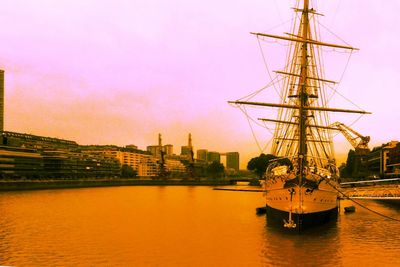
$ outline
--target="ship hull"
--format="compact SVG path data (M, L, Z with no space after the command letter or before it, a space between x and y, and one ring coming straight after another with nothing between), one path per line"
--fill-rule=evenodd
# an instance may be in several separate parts
M338 196L336 191L324 181L319 184L318 188L311 188L297 185L290 187L285 187L283 181L277 180L269 184L266 189L266 208L267 220L269 224L279 226L283 228L299 231L318 226L336 219L338 212Z
M296 225L295 227L289 230L300 232L309 229L317 227L320 225L326 224L333 221L337 219L338 212L338 208L336 207L331 209L317 212L309 213L304 213L300 214L296 213L292 213L292 219ZM284 228L284 221L288 219L289 215L289 212L276 209L271 207L267 205L266 208L266 213L268 225L272 225L275 227Z

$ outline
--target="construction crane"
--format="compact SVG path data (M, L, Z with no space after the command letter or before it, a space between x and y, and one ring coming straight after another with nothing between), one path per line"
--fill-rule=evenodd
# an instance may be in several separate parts
M365 155L370 152L370 150L368 146L368 144L370 140L370 136L364 136L352 129L348 126L340 122L336 122L332 124L331 123L330 127L338 129L341 132L354 148L357 155Z

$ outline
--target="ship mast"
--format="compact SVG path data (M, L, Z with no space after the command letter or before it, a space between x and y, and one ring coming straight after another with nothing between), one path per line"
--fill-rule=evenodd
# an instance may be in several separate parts
M295 161L296 169L296 174L300 186L304 182L306 165L324 168L333 160L333 145L330 126L329 113L333 112L346 113L369 114L369 112L362 110L354 110L329 107L325 91L326 84L336 84L334 80L326 79L323 71L321 59L321 47L353 51L358 49L350 46L325 42L318 39L317 28L314 21L319 14L311 7L310 0L305 0L293 9L300 14L294 22L294 32L287 33L283 36L257 32L250 32L260 38L284 40L290 43L288 51L287 64L283 70L277 70L273 72L284 77L281 88L280 103L272 103L249 101L251 97L246 100L242 99L228 102L237 105L246 105L278 108L278 115L276 120L260 119L276 123L273 139L271 153L279 157L286 157Z
M307 86L307 76L308 46L307 42L309 29L309 19L308 14L309 4L309 0L304 0L304 4L302 12L302 18L301 22L300 27L302 27L302 36L303 41L302 48L302 56L301 65L300 80L299 84L300 88L299 99L299 145L298 156L299 178L299 184L301 187L304 176L304 169L307 163L307 156L306 133L307 111L304 107L308 105L307 104L308 97L306 88Z

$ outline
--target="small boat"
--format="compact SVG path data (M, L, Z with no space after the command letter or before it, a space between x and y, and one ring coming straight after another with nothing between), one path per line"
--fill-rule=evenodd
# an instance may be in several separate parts
M256 210L256 214L261 215L261 214L265 214L266 212L266 207L257 207Z
M344 207L345 214L346 213L355 212L355 206L346 206L348 207Z

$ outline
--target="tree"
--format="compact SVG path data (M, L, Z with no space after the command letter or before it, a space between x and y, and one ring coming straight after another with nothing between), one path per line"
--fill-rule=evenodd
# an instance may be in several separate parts
M355 151L353 150L349 150L345 167L342 168L341 171L340 175L343 177L351 177L354 175L355 163Z
M123 164L121 168L121 177L124 178L131 178L137 176L137 172L130 166L126 164Z
M223 164L220 163L216 161L214 161L209 165L207 167L207 173L214 178L223 176L224 172L224 168Z
M259 157L252 158L248 163L247 168L248 170L252 171L258 175L260 179L261 179L265 172L271 160L276 159L276 156L275 156L271 154L267 154L267 155L262 153Z

